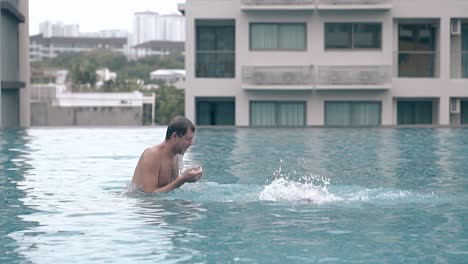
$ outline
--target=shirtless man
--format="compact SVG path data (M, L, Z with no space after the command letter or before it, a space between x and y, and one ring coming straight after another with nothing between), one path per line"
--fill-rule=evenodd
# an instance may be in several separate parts
M146 149L141 156L135 169L132 181L133 184L142 191L148 193L154 192L157 193L164 193L179 187L187 182L196 182L202 177L202 171L200 167L192 167L185 170L179 177L179 163L178 155L182 155L193 143L195 128L194 124L186 118L181 116L177 116L172 119L168 126L165 139L162 143Z

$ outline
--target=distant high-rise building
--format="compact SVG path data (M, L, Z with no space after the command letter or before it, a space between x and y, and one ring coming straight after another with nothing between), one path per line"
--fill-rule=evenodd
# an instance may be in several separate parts
M178 41L184 41L185 37L185 16L177 15L163 15L159 17L158 36L160 37L159 40Z
M134 32L133 45L137 45L143 43L153 40L178 41L184 41L185 37L185 17L176 14L172 15L160 15L157 13L148 11L146 12L141 12L135 13L134 20Z
M57 22L45 21L39 24L40 32L44 37L78 37L80 33L78 24L64 24L61 22Z
M79 26L78 24L67 24L63 26L63 36L66 37L78 37L80 33Z
M146 42L152 40L156 40L156 29L158 13L147 11L145 12L138 12L134 14L134 18L133 45L135 45Z

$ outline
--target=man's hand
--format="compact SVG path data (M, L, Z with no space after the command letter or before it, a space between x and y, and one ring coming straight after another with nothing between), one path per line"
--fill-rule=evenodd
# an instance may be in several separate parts
M198 166L194 166L187 169L182 173L182 178L183 178L185 182L192 182L192 183L197 181L201 178L203 173L202 168Z

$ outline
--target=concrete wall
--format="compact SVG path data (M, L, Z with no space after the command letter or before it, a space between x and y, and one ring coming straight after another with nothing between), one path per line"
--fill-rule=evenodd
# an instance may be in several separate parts
M19 6L21 11L25 18L25 22L19 25L19 36L20 40L19 47L20 73L20 80L24 82L25 86L20 91L20 106L19 115L20 123L19 121L21 127L30 127L30 105L29 101L30 95L30 73L29 50L29 0L19 0Z
M140 126L144 123L142 121L143 115L141 107L59 107L53 106L47 103L31 103L31 125L34 126Z
M17 1L11 1L6 5L2 0L2 11L0 25L0 56L1 60L0 71L0 78L2 82L0 90L0 127L26 127L30 126L29 119L29 80L30 76L29 71L29 28L28 0L19 0Z

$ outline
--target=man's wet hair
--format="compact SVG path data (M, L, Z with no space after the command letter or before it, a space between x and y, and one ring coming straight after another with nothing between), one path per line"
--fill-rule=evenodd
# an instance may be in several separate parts
M172 118L167 128L165 140L169 140L174 132L176 132L177 136L181 137L185 135L187 133L187 129L191 129L192 132L195 132L195 125L188 119L183 116L177 116L173 118Z

